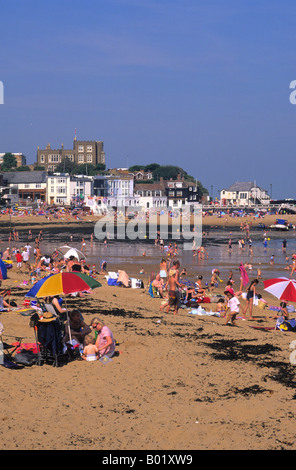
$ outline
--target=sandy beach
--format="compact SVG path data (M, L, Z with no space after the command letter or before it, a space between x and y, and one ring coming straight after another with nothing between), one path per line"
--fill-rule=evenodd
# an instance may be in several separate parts
M77 360L57 368L47 364L14 370L1 367L1 399L2 405L0 436L1 450L20 449L45 450L49 449L84 450L218 450L233 449L266 450L295 449L294 410L295 388L295 367L290 364L290 342L295 339L295 333L261 329L275 326L274 312L254 307L255 322L238 319L236 328L225 326L225 319L213 316L191 314L185 309L180 309L177 316L160 312L161 299L149 296L147 278L144 290L109 286L103 275L98 275L102 286L84 299L72 299L68 301L69 308L79 307L87 324L95 316L99 316L111 330L117 342L117 355L107 364ZM13 311L1 313L0 318L6 334L24 337L23 342L34 343L34 331L29 325L29 317ZM12 289L11 298L21 305L30 285L22 283L30 280L28 274L19 276L14 265L3 285ZM262 282L258 290L271 305L279 305L279 301L264 292ZM225 281L213 293L218 295L224 291ZM208 310L214 309L214 303L202 305Z

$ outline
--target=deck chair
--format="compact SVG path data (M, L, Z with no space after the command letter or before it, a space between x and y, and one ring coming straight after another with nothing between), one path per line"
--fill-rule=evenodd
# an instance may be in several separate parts
M1 351L2 349L3 359L7 358L8 360L13 361L13 355L15 351L19 348L24 337L5 335L7 334L0 336L0 343L2 344ZM7 338L14 338L16 342L17 343L11 344L7 343L4 339L6 339Z

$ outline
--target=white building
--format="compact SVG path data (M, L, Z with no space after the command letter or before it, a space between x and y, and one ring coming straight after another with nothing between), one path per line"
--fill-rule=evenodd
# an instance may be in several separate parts
M54 174L47 177L47 204L52 205L71 205L70 179L70 174Z
M220 190L220 202L224 205L243 206L256 205L261 204L268 205L270 202L270 197L267 192L267 191L256 185L256 183L248 182L236 182L227 189Z
M70 176L70 195L71 203L74 204L80 203L93 196L93 177L89 176L82 175L76 176Z
M163 182L158 183L151 183L153 184L144 183L136 184L134 192L140 206L145 209L150 209L148 210L154 209L159 210L167 208L167 198L165 188Z

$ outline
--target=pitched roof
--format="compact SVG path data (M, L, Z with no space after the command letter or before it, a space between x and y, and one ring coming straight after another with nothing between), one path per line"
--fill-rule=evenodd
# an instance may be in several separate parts
M162 192L165 188L163 183L158 182L156 183L150 183L152 184L146 183L139 183L135 184L134 189L134 191L139 191L137 190L143 191L148 190L157 190L155 191L162 190Z
M237 182L233 184L226 190L231 191L252 191L250 190L254 187L254 183L250 182Z
M4 172L3 175L3 179L6 184L18 184L23 183L21 184L40 183L46 183L47 172L45 171L17 171L13 172Z

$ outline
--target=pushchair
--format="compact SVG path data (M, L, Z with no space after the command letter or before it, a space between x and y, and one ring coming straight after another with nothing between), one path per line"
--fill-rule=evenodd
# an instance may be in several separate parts
M66 359L63 349L63 341L62 324L60 318L49 312L43 312L41 317L36 313L32 315L30 323L34 327L35 337L38 353L38 359L37 364L41 365L45 363L49 363L56 367L60 366Z

